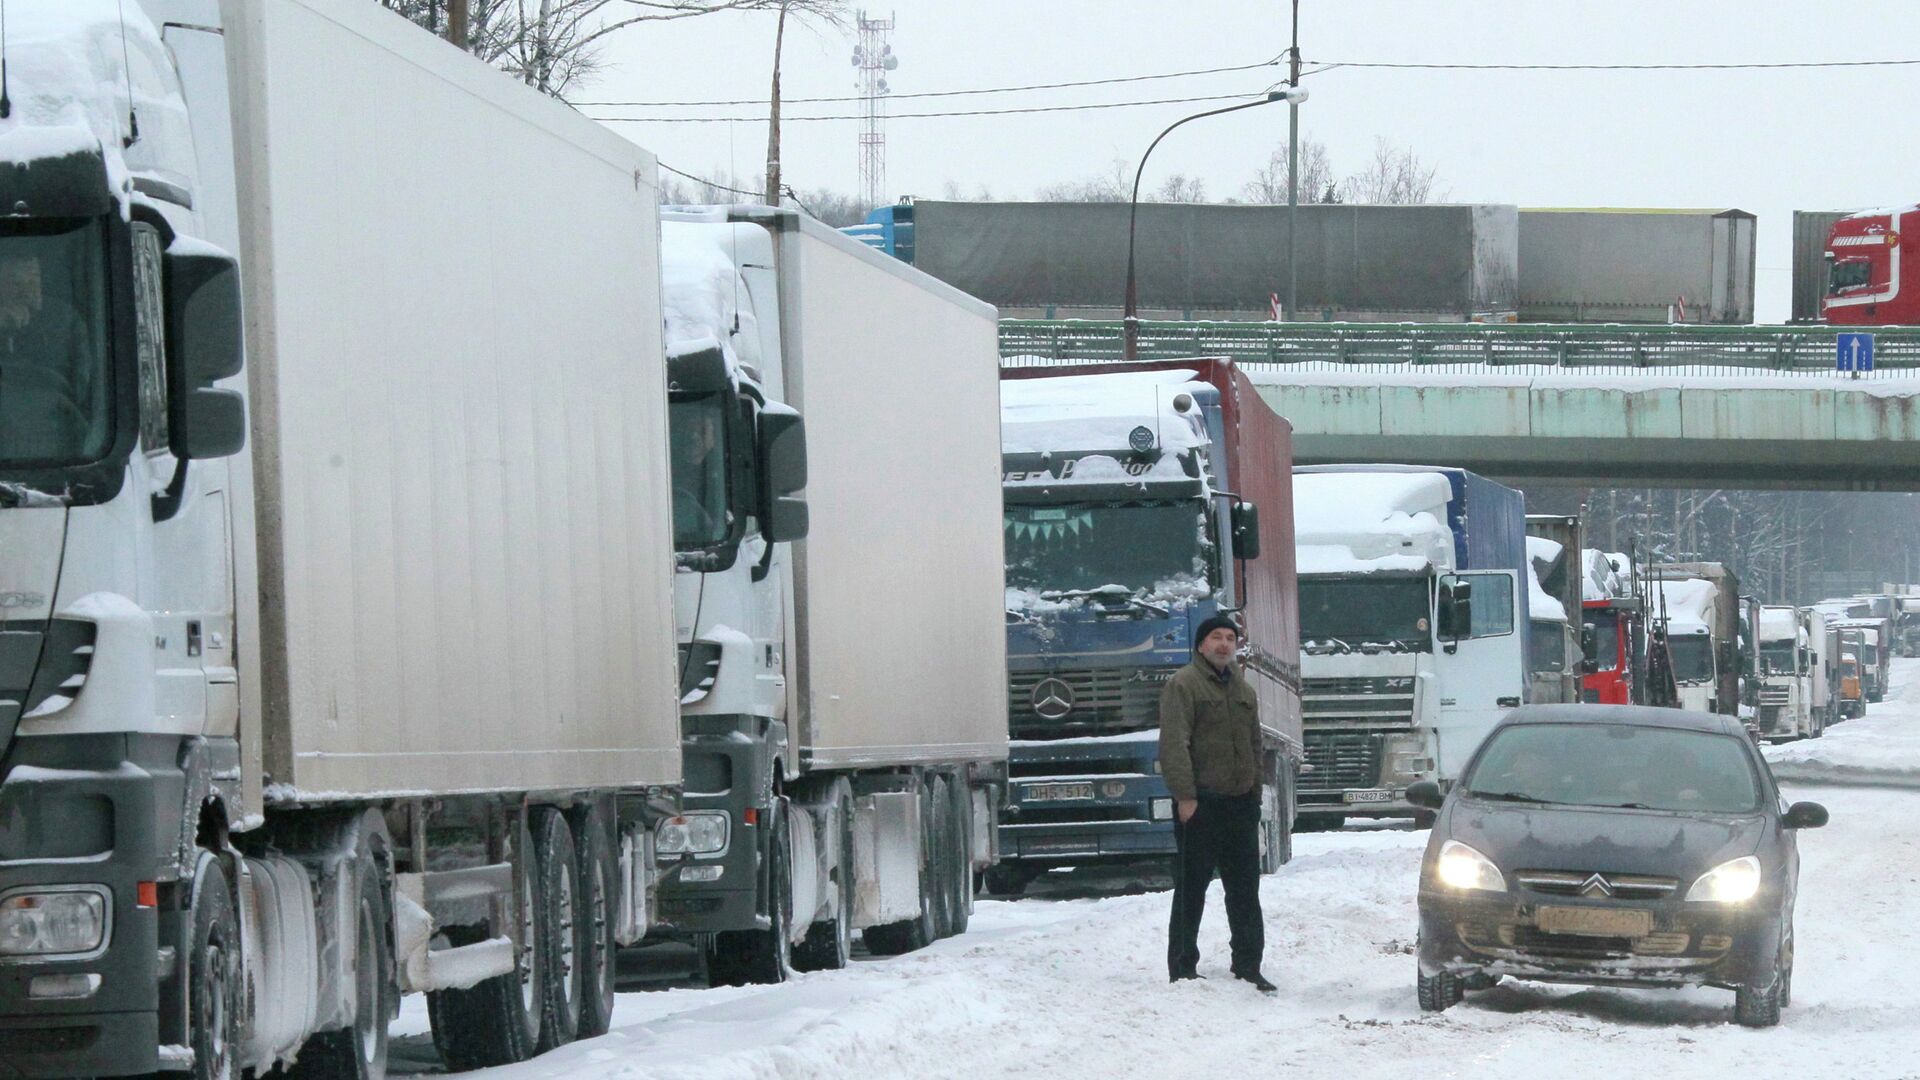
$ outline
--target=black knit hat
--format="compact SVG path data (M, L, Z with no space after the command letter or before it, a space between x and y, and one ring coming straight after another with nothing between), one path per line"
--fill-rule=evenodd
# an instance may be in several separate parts
M1224 627L1233 631L1237 640L1243 636L1237 622L1225 615L1217 614L1203 621L1196 629L1192 640L1193 648L1197 651L1199 647L1213 631Z

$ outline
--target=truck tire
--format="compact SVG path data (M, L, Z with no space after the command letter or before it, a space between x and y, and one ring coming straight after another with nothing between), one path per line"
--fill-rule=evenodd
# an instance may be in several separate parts
M936 899L934 885L935 865L937 858L933 832L934 823L927 796L926 781L923 777L919 789L921 800L920 863L918 882L920 912L918 917L868 928L863 932L863 940L869 952L881 956L901 955L924 947L935 940L935 915Z
M355 914L355 1018L347 1028L320 1033L307 1041L289 1075L300 1080L381 1080L386 1076L389 1044L388 1026L398 999L390 934L392 918L380 866L372 851L363 841L356 864L357 898Z
M992 896L1008 898L1017 898L1023 895L1034 879L1038 876L1038 872L1019 863L1003 862L988 867L983 874L985 892Z
M952 887L952 933L957 936L966 932L970 923L974 894L972 818L972 802L966 782L957 778L950 783L953 852L949 877Z
M942 774L930 778L928 786L929 797L928 801L933 827L930 846L927 853L930 873L933 904L933 939L938 941L954 934L954 899L958 891L953 854L955 848L953 810L948 778Z
M241 1074L237 1059L245 986L240 930L224 868L216 856L203 854L196 874L192 905L192 935L188 974L188 1003L194 1080L234 1080Z
M850 790L842 783L836 785L834 806L839 822L839 856L830 874L838 896L835 915L831 918L814 922L802 942L792 950L792 964L797 972L844 969L850 961L852 945L852 912L854 900L853 809Z
M617 955L616 928L621 885L612 837L604 814L592 806L577 808L570 816L579 868L578 874L582 892L576 916L581 922L580 964L582 971L582 995L577 1037L586 1040L609 1032L616 994Z
M428 992L428 1003L434 1044L449 1071L463 1071L518 1063L534 1056L541 1041L542 1002L539 988L545 983L539 938L540 880L534 865L530 833L523 822L516 831L512 855L515 889L510 911L521 920L515 971L485 980L470 988ZM475 944L496 934L492 929L460 927L447 930L450 945Z
M769 928L714 933L708 963L710 982L714 985L776 984L784 981L791 968L791 947L788 935L792 905L792 883L787 800L783 797L776 799L769 831L766 887Z
M585 949L584 930L587 920L581 917L584 889L581 883L576 846L566 818L557 807L537 807L531 812L533 823L533 862L540 881L538 909L535 921L537 941L541 953L539 993L541 1020L537 1053L568 1044L578 1036L584 993L584 974L581 961Z

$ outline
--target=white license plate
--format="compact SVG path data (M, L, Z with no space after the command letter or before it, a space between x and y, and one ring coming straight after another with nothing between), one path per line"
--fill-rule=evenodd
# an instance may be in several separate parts
M1094 785L1090 783L1057 783L1053 784L1033 784L1025 787L1023 797L1024 801L1059 801L1090 800L1095 797Z
M1348 790L1343 793L1344 802L1351 804L1360 803L1385 803L1393 801L1393 791L1384 789L1369 789L1367 790Z
M1639 938L1653 930L1653 917L1650 911L1634 909L1584 908L1541 906L1536 913L1536 924L1540 930L1547 933L1624 938Z

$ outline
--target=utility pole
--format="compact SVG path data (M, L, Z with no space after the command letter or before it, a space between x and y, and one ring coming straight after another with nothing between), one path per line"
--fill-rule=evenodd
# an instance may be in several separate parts
M1297 317L1297 236L1299 100L1290 100L1289 117L1288 194L1288 242L1287 259L1288 271L1287 298L1283 313L1283 321L1294 321ZM1299 0L1292 0L1292 33L1289 54L1289 88L1298 89L1301 68L1299 41Z
M463 50L467 49L469 41L469 8L470 0L448 0L448 16L446 39Z
M770 99L770 120L766 167L764 201L769 206L780 205L781 181L780 80L784 30L789 4L783 0L779 5Z

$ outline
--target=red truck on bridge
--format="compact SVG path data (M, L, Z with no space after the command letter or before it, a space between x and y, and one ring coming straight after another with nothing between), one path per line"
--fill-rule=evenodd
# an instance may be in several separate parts
M1920 204L1895 208L1864 211L1841 218L1830 227L1826 243L1827 287L1820 304L1823 321L1838 325L1920 325L1920 262Z

